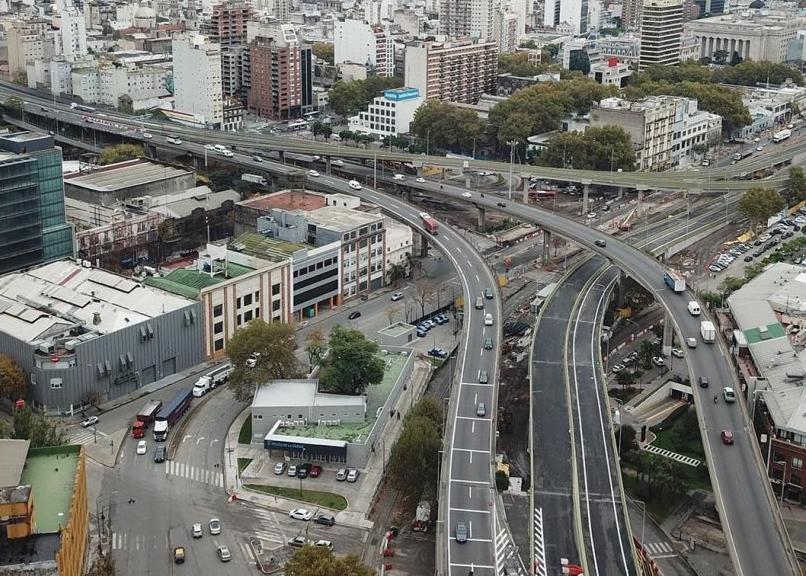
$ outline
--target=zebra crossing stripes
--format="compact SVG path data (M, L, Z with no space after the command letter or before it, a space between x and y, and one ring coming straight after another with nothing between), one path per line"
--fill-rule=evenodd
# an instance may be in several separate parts
M272 542L283 545L287 543L290 537L284 533L278 520L277 514L274 511L260 508L252 508L251 512L256 517L258 529L254 531L254 535L261 540Z
M76 428L71 433L69 439L69 444L76 444L85 445L94 443L96 439L96 433L99 440L107 436L107 434L100 431L93 432L93 428Z
M545 548L542 513L542 508L535 508L534 513L534 558L535 568L534 572L535 576L547 576L547 572L545 554Z
M495 542L496 574L508 574L511 576L527 576L522 571L520 562L514 556L516 553L516 549L508 531L506 529L502 529L496 534Z
M203 483L222 488L224 487L224 482L223 473L213 469L208 469L196 467L185 463L171 460L165 462L165 474L183 478L193 481Z
M698 459L687 456L665 449L651 445L647 445L642 448L648 452L674 460L693 467L698 467L702 462Z
M677 554L673 547L667 542L661 541L663 542L656 542L644 544L644 547L653 559L672 557L677 555Z
M164 548L164 539L156 535L129 534L124 532L119 532L113 531L111 541L112 550L120 550L149 551Z

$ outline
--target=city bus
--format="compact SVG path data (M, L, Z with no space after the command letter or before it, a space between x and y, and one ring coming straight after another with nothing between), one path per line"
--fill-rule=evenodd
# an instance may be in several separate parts
M287 127L288 131L300 131L308 129L308 123L304 120L297 120L295 121L289 121Z

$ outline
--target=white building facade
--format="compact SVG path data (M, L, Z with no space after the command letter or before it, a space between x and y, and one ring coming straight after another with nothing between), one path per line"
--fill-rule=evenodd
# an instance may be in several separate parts
M390 77L394 75L394 38L392 33L381 25L371 25L359 20L347 19L343 21L339 20L334 22L334 60L335 64L350 62L363 65L372 70L379 76Z
M206 124L216 127L223 123L223 98L222 87L221 50L218 44L208 43L201 35L174 38L172 45L173 53L173 67L175 94L175 109L203 117Z
M375 134L381 137L389 135L393 136L408 133L416 111L423 102L419 90L415 88L399 88L385 91L383 96L375 98L366 111L350 118L349 125L350 130L364 133Z

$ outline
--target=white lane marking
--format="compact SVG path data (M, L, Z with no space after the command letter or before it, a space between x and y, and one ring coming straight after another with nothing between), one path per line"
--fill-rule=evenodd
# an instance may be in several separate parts
M468 498L471 499L472 499L472 486L468 486ZM453 510L457 510L459 509L453 508ZM472 458L472 453L471 456Z
M474 396L474 404L477 404L478 402L478 393L475 393Z
M197 439L196 443L197 447L199 443L205 439L203 436Z
M472 465L473 457L473 452L470 452L469 455L469 463L471 463Z
M480 283L480 279L477 273L475 276L477 283Z
M182 442L183 443L190 438L192 438L192 434L187 434L183 437Z
M456 249L458 253L459 251L460 255L462 252L461 247L457 246Z
M479 453L488 454L489 450L472 449L460 448L454 448L454 450L460 452Z
M210 447L212 447L215 443L219 442L219 439L215 438L216 439L212 439L210 443Z
M475 484L487 486L491 486L489 481L481 481L471 480L459 479L451 478L450 481L452 482L468 484Z
M467 260L466 261L469 268L472 268L472 265L469 259Z
M456 511L470 513L486 514L490 514L489 510L474 509L460 508L451 508L452 511Z
M475 419L472 423L471 429L471 433L475 433Z

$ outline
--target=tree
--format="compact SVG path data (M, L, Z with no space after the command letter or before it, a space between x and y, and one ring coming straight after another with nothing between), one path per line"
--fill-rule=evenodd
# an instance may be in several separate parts
M403 310L402 306L397 305L393 305L386 308L386 313L388 324L391 325L394 321L395 317Z
M713 54L713 62L718 65L723 65L726 63L728 56L728 52L725 50L716 50Z
M115 561L110 554L103 555L99 547L99 553L95 558L88 571L86 576L115 576L116 572L116 565Z
M312 125L311 131L313 135L315 140L316 140L317 136L322 133L322 129L323 125L320 121L315 121Z
M141 145L129 144L120 144L104 148L99 159L99 165L106 165L138 158L144 156L144 150Z
M382 381L384 373L384 363L378 355L378 344L367 339L362 332L337 325L331 332L329 339L330 354L325 364L320 378L320 382L323 390L334 393L355 395L362 394L367 386L378 384Z
M499 492L507 490L509 486L509 477L505 470L497 470L495 474L495 480L496 488Z
M63 445L66 443L66 436L49 418L41 414L34 414L30 407L26 407L15 411L13 419L13 438L30 440L30 447L34 448Z
M390 264L387 270L387 274L388 282L392 284L396 287L398 286L400 281L404 279L407 275L407 270L404 264L395 262Z
M22 99L15 96L13 96L6 99L3 106L5 112L11 115L16 117L20 117L24 109L24 104Z
M26 70L19 70L15 72L12 78L12 82L19 85L24 86L28 86L28 78Z
M520 76L529 77L541 74L553 68L551 65L543 64L533 64L529 62L529 55L525 52L517 52L513 53L500 53L498 57L498 74L509 73L515 76Z
M614 171L618 170L631 171L635 169L636 158L635 151L630 135L619 126L605 126L601 128L589 128L585 133L569 132L562 133L551 139L547 147L534 157L537 165L606 171Z
M796 199L800 201L806 200L806 175L801 167L791 167L789 171L789 189Z
M28 389L28 381L23 371L11 357L6 355L0 355L0 396L12 399L26 398Z
M637 448L636 437L636 432L634 428L624 424L620 426L619 431L618 445L620 446L620 455L622 456L634 449Z
M651 368L653 358L658 354L657 345L648 340L642 340L639 346L638 353L638 361L644 369Z
M297 345L295 330L291 325L277 322L268 323L260 318L252 319L245 327L237 330L227 344L227 352L234 366L234 370L231 377L231 387L237 400L244 401L252 398L256 384L276 379L288 379L298 375L299 367L295 352ZM250 368L245 364L250 357L256 357L255 367Z
M329 43L315 42L312 46L312 51L313 55L322 60L326 61L328 64L333 65L334 63L334 45Z
M332 129L330 125L326 124L325 123L322 127L321 132L322 135L325 140L329 140L332 134Z
M334 84L329 93L329 104L334 111L341 115L351 115L366 107L373 98L380 95L386 90L401 87L403 83L401 78L396 77L371 76L364 80L339 81Z
M405 498L415 503L425 494L435 497L439 452L441 448L442 424L443 415L438 401L432 395L426 395L406 417L399 437L392 449L389 460L389 477L394 487L398 489Z
M636 378L636 374L628 370L624 369L617 373L616 378L617 383L624 389L628 388L634 385Z
M344 556L336 556L327 548L320 546L304 546L296 551L283 566L283 573L287 576L373 576L374 572L363 564L358 556L351 554Z
M436 288L433 282L427 279L423 279L416 284L415 289L415 294L413 298L417 304L419 304L421 311L421 317L425 317L425 309L426 303L430 302L433 297Z
M305 351L308 356L309 364L312 368L316 365L320 365L327 347L326 341L320 329L315 328L306 335L306 342Z
M590 71L590 60L589 56L585 50L573 50L569 59L569 70L573 71L576 70L581 72L586 77Z
M410 132L414 134L422 141L427 141L431 151L437 148L452 150L459 152L470 152L476 143L481 143L485 130L484 125L474 112L437 100L429 100L417 109L410 127Z
M757 187L749 190L744 193L738 203L737 209L740 214L750 220L754 229L761 224L766 224L768 218L776 214L785 207L785 201L778 191L770 188L763 188Z

